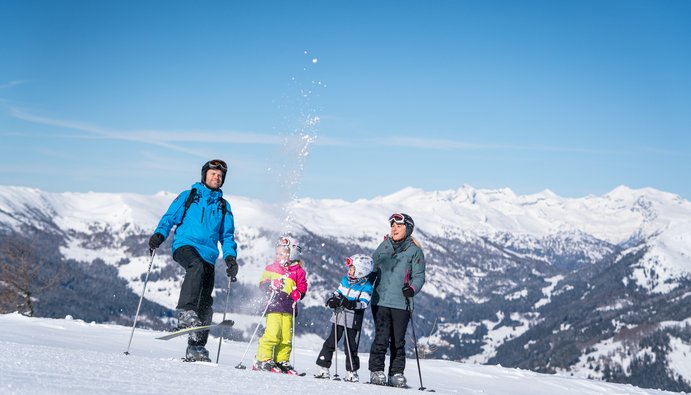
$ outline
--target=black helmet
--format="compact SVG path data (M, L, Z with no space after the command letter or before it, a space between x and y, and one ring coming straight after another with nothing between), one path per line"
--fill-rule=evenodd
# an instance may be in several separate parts
M389 218L389 222L391 226L394 223L405 224L406 228L406 237L410 236L414 230L415 224L411 216L407 214L403 213L393 213Z
M206 185L205 182L206 178L206 174L209 169L217 169L222 171L222 180L219 188L224 184L227 172L227 164L222 160L218 159L214 159L209 161L204 164L201 170L201 180L202 184Z

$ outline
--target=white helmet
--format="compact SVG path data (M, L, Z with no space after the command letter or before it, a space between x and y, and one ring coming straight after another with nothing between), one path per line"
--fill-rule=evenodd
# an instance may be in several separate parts
M289 261L292 262L300 259L301 252L301 248L298 241L292 237L286 236L282 236L277 242L276 247L286 247L289 251Z
M357 254L350 257L346 258L346 266L355 266L355 272L353 278L362 278L370 274L373 270L374 265L373 261L371 257L363 254Z

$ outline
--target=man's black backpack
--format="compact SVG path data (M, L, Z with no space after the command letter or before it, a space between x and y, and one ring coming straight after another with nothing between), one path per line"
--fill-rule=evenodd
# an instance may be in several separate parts
M195 200L197 193L196 188L192 188L189 195L185 202L184 207L184 211L181 219L179 224L177 225L178 227L182 225L188 209ZM223 221L227 212L227 203L225 199L221 197L219 204L222 214L222 221Z

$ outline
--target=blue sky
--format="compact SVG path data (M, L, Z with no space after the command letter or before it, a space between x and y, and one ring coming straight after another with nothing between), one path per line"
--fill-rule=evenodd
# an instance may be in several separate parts
M198 180L201 164L215 156L229 161L230 169L224 192L273 202L288 196L354 199L386 195L409 186L430 190L456 189L466 184L479 188L509 188L522 195L548 189L567 197L603 194L622 184L635 188L652 187L691 198L691 18L691 2L685 1L220 1L0 1L0 184L28 186L56 192L75 191L154 193L161 190L178 192Z

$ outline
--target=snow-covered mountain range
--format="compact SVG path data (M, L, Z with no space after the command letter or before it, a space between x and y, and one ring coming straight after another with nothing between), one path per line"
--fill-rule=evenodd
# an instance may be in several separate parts
M322 306L325 294L333 290L342 273L344 256L372 252L388 231L387 217L394 212L406 212L416 220L415 237L422 242L427 261L427 283L420 294L414 322L423 352L430 357L518 367L544 372L558 372L671 390L691 390L691 367L685 355L691 351L691 304L691 203L678 196L652 189L632 189L622 186L604 195L573 199L560 197L549 191L520 196L507 189L485 190L464 186L457 190L432 192L408 188L391 195L356 201L301 199L282 205L228 195L235 216L240 263L239 284L232 285L229 311L237 316L257 315L257 294L254 286L263 267L271 260L273 239L286 231L298 237L304 246L310 285L300 329L323 337L328 329L319 324L329 315ZM89 193L49 193L31 188L0 186L0 228L4 237L24 234L46 262L68 267L70 280L48 289L35 305L37 314L58 317L67 313L82 319L122 323L130 322L149 262L146 241L175 194L162 192L152 195ZM147 286L144 325L159 327L166 326L176 301L182 274L171 258L168 240L157 257ZM223 271L218 270L216 311L222 311L226 284ZM96 281L111 281L112 297L85 286ZM55 300L81 300L73 311L50 301ZM237 328L231 336L247 339L252 327ZM109 305L108 313L89 307L88 301ZM361 347L365 350L372 327L367 324Z

